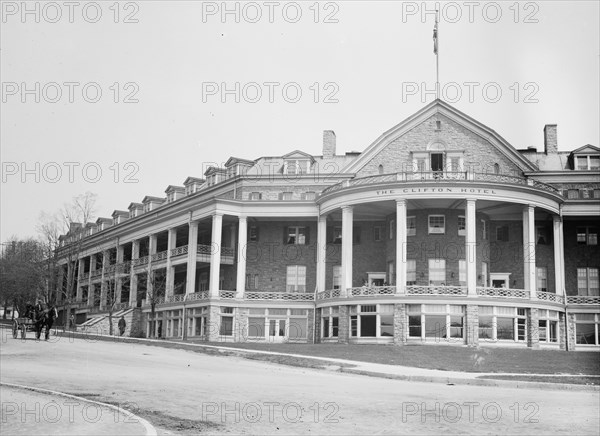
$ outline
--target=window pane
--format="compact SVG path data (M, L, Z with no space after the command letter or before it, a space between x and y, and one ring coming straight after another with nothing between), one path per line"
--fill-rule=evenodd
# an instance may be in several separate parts
M420 315L418 316L409 316L409 336L414 337L421 337L421 317Z
M265 337L265 318L249 318L248 337Z
M416 260L412 259L408 259L406 264L407 274L407 284L411 285L416 284Z
M220 335L225 336L232 336L233 317L227 316L221 316L221 318Z
M380 315L380 334L382 337L385 336L394 337L393 315Z
M440 339L441 338L446 338L446 319L445 315L425 315L425 336L428 337Z
M430 284L436 285L440 285L445 283L446 279L445 266L445 259L429 259L429 278Z
M597 342L596 334L595 331L596 329L594 324L582 324L576 323L576 344L590 344L595 345Z
M503 318L497 317L497 339L501 339L514 340L515 336L514 335L514 318Z

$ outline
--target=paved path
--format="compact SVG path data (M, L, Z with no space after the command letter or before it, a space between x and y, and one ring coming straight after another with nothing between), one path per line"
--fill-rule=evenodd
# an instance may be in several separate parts
M58 435L71 434L83 435L87 434L102 435L151 435L156 434L155 429L146 421L115 406L111 407L79 397L68 395L62 395L47 391L43 392L19 386L2 384L0 390L2 435L31 435L54 434Z
M130 403L129 409L154 424L160 433L203 431L207 433L262 434L430 434L451 433L474 434L598 434L600 430L598 414L600 403L598 392L497 388L410 382L320 370L291 367L234 357L214 356L189 351L134 344L83 340L62 340L55 342L20 341L10 339L2 344L0 357L1 381L43 387L114 403Z

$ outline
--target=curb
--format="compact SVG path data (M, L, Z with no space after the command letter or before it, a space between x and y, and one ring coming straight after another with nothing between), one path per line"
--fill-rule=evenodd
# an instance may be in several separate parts
M128 418L137 420L146 430L146 436L157 436L157 432L154 426L148 421L141 417L118 406L93 400L78 396L64 393L59 391L50 390L23 385L14 384L12 383L0 382L0 386L5 386L18 389L63 397L94 404L103 407L111 409L127 417Z

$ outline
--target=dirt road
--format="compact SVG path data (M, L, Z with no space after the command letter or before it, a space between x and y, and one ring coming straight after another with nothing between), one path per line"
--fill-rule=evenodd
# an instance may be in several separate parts
M297 368L233 357L217 356L153 346L107 342L93 342L80 339L63 339L53 342L20 341L10 338L2 341L0 357L0 379L4 382L21 384L56 390L124 406L153 423L161 434L200 432L246 434L457 434L599 434L600 398L597 392L538 390L459 386L430 383L415 383L339 373L334 371Z

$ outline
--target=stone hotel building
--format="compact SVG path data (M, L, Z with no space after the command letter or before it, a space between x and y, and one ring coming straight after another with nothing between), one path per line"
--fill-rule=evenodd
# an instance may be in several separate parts
M557 150L557 125L544 126L544 150L515 148L493 130L438 99L384 133L362 151L338 153L334 131L323 132L322 156L295 149L281 156L266 156L251 160L231 156L222 167L209 167L201 177L187 177L181 186L169 185L162 196L148 196L91 224L73 224L58 249L63 287L69 274L77 280L67 306L62 299L64 320L67 307L75 313L77 328L84 331L107 330L109 312L112 320L123 315L128 323L125 335L231 342L273 342L485 345L580 350L599 349L600 302L599 285L600 148L584 144L568 152Z

